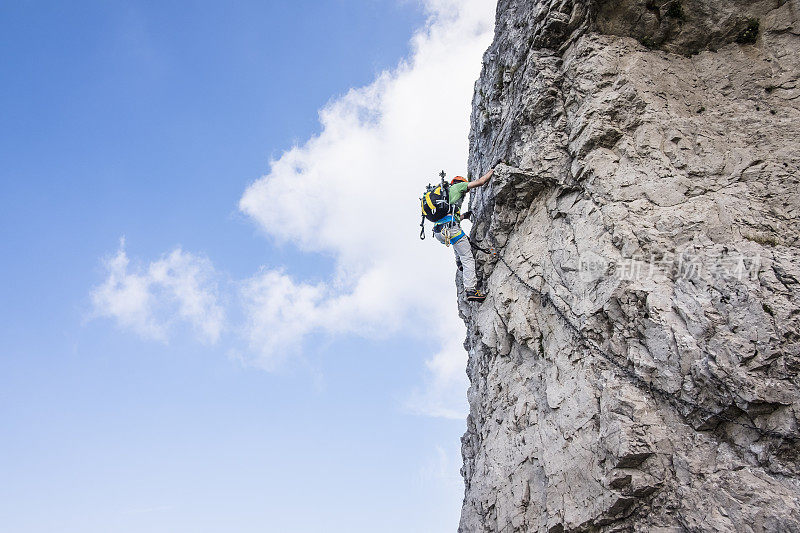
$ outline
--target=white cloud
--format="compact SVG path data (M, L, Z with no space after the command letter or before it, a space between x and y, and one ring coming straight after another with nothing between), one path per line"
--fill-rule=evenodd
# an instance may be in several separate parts
M209 260L183 251L177 248L157 261L151 262L147 268L132 267L125 251L123 240L117 253L103 262L107 276L104 282L92 290L91 298L95 315L114 318L120 326L131 329L146 338L163 341L167 340L171 329L179 322L186 322L193 327L204 341L214 343L219 339L225 323L225 312L218 302L218 291L215 271Z
M215 281L218 277L209 260L177 249L145 267L132 267L123 247L104 263L108 278L91 292L95 313L149 338L165 341L180 322L190 324L205 341L216 342L225 328L242 332L248 350L228 350L247 363L271 370L299 352L310 335L353 335L374 338L413 334L438 343L440 348L426 363L424 385L412 393L405 404L411 411L436 416L463 418L466 410L464 328L457 314L452 252L433 240L419 241L419 197L426 183L438 181L438 171L445 168L451 175L464 174L467 157L470 105L483 54L491 39L495 2L488 0L425 0L430 15L426 26L412 38L412 55L393 70L381 73L371 85L351 90L320 111L321 132L272 162L269 174L251 184L240 199L240 207L269 237L307 252L322 253L334 258L335 270L326 282L307 283L284 269L265 269L238 284L244 322L243 327L228 328Z
M463 345L465 330L457 314L453 313L453 317L447 320L443 320L439 326L443 328L438 339L441 345L440 350L426 362L427 374L425 378L424 386L414 390L406 401L405 406L412 412L425 415L449 418L463 419L465 415L465 397L466 385L465 370L466 356Z
M495 2L484 0L426 0L430 16L427 27L413 37L413 55L391 72L383 72L370 86L352 90L320 111L321 133L272 162L270 173L249 186L240 202L240 209L254 219L268 236L307 251L331 254L337 267L328 283L309 285L292 278L291 272L264 270L242 286L248 314L247 338L261 365L271 367L290 353L312 332L386 335L401 331L422 331L436 336L442 348L428 363L427 389L414 395L409 404L414 410L434 415L463 417L464 411L464 327L458 320L453 282L454 263L451 251L432 240L420 241L418 196L426 183L436 180L439 169L447 169L451 175L463 174L467 157L470 104L483 53L490 42Z
M280 271L265 270L242 284L242 297L246 319L245 333L251 351L260 354L257 362L261 366L268 369L274 368L291 353L300 349L298 342L316 328L323 310L319 307L324 301L326 289L323 285L298 284Z

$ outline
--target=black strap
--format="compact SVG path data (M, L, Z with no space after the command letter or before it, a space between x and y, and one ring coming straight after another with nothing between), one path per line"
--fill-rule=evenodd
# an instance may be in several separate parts
M420 225L421 229L420 234L420 239L423 240L425 239L425 230L424 226L425 218L426 217L422 216L421 224Z
M475 243L471 240L470 239L470 243L472 247L472 248L476 249L484 253L491 255L497 255L496 251L492 249L487 249L480 246Z

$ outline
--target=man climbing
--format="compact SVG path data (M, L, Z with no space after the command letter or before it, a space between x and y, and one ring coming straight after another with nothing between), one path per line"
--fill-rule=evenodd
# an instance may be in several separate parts
M457 176L451 180L449 188L449 204L454 207L449 214L435 223L433 230L435 238L445 245L452 245L457 263L463 271L463 282L468 301L482 302L486 297L477 286L477 279L475 263L470 242L465 232L461 228L460 224L462 217L460 210L465 196L468 191L481 186L488 182L495 170L491 169L479 179L470 182L461 176ZM462 218L469 218L468 211Z

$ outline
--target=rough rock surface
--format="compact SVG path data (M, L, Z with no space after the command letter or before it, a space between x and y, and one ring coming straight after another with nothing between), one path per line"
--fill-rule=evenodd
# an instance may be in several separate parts
M800 190L800 0L499 0L495 35L474 94L469 172L476 177L499 159L506 160L488 186L473 191L474 243L497 246L498 255L476 254L489 298L481 304L458 302L468 328L470 414L462 444L466 490L459 531L800 531Z

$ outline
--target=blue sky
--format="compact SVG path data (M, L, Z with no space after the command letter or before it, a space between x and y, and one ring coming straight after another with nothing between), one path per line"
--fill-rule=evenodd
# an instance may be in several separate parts
M5 2L0 4L1 152L4 207L0 212L2 351L0 355L0 521L10 532L451 531L456 527L461 496L459 438L465 427L463 326L457 321L451 252L418 239L417 192L442 166L452 174L464 172L470 93L491 34L493 3L479 0L414 2L337 0L324 2ZM357 207L373 201L375 184L391 183L378 219L365 221ZM432 307L421 295L446 303Z

